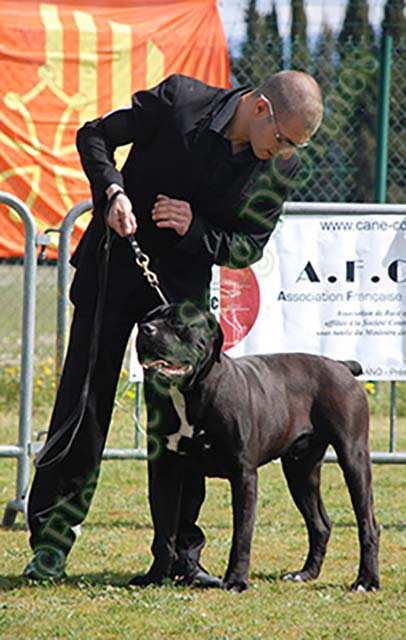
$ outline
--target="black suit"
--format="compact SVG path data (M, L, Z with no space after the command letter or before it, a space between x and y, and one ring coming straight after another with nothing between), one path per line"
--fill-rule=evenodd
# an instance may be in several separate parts
M211 87L191 78L175 74L151 90L137 92L133 97L132 106L86 124L78 131L78 147L84 169L90 181L94 204L94 216L71 261L77 269L71 291L75 309L68 352L47 440L74 414L87 377L88 390L80 429L67 454L57 464L37 470L28 502L32 548L46 544L62 546L67 553L74 540L73 525L82 521L87 512L97 479L97 472L108 429L121 362L132 327L150 309L160 302L135 264L128 241L113 234L107 281L103 286L105 299L99 318L99 336L93 374L89 377L89 350L94 332L94 316L100 288L98 282L106 228L103 214L106 202L105 189L112 183L120 184L131 199L138 224L137 238L142 248L151 258L151 268L158 272L162 288L171 301L190 300L202 306L207 305L212 264L241 268L258 260L280 213L280 206L287 194L286 179L294 175L298 160L268 162L257 160L250 148L233 156L230 143L222 134L236 107L238 100L248 89L228 90ZM153 549L156 570L167 573L174 558L175 539L179 553L197 558L204 543L203 534L195 523L204 495L204 478L191 473L183 483L188 461L164 450L162 455L150 462L149 477L150 501L155 530ZM194 219L187 233L181 238L172 230L157 229L149 214L158 193L190 202ZM150 423L159 415L159 434L177 430L178 418L170 401L145 389ZM115 147L134 142L121 173L113 163Z

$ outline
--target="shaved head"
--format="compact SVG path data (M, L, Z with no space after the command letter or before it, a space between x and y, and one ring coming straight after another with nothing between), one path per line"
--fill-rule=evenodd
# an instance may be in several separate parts
M307 73L291 70L287 70L276 73L258 87L256 92L265 94L271 100L276 112L281 120L287 119L290 117L298 117L303 120L303 124L309 136L313 135L320 126L323 114L323 107L321 90L315 79Z

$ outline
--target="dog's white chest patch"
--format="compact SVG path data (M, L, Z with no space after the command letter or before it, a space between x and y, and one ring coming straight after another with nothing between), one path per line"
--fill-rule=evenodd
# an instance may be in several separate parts
M180 420L180 426L178 431L172 434L166 436L167 440L166 446L169 451L185 455L185 451L179 451L179 444L182 438L192 439L194 430L192 425L189 424L186 415L186 405L184 397L176 387L172 387L170 394L176 411Z

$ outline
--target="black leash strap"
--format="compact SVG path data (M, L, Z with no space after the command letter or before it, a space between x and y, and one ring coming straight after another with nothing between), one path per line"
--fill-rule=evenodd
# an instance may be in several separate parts
M98 252L99 267L98 290L89 355L88 365L80 399L76 409L62 424L60 428L49 438L34 460L34 465L38 470L53 466L65 458L71 449L75 439L82 425L87 405L90 386L96 363L99 347L99 340L106 293L108 273L112 239L109 226L106 224L106 235L102 239L99 245ZM133 233L127 238L135 255L135 261L142 270L149 283L155 289L164 305L169 303L160 289L157 275L149 269L150 258L143 253ZM106 220L112 204L121 191L117 191L107 202L105 213ZM60 445L62 438L70 432L68 442L64 445ZM53 451L58 444L62 447L58 452L53 454Z
M69 452L78 433L82 425L86 409L91 380L94 372L98 352L100 331L102 322L102 316L104 307L111 243L108 233L107 236L102 238L98 248L98 253L101 257L99 266L98 291L93 326L87 370L79 402L72 414L68 416L61 426L47 441L34 460L34 464L37 469L41 469L52 466L64 459ZM70 430L71 432L68 441L61 449L60 451L52 455L53 450Z

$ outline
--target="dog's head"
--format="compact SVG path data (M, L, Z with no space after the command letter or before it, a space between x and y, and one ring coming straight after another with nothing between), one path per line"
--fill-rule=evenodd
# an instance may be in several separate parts
M147 373L152 373L167 382L178 386L187 387L191 386L198 377L209 371L214 362L219 359L223 342L223 336L220 326L212 314L201 311L190 303L164 305L157 307L146 315L139 324L136 345L139 361Z

